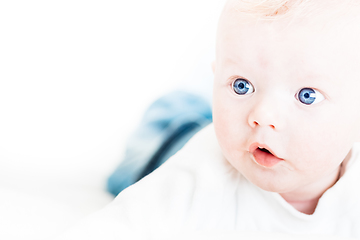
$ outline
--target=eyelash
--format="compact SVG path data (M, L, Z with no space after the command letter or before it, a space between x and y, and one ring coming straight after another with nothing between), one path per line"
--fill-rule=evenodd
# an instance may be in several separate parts
M243 78L236 78L232 83L232 88L236 94L241 95L245 95L250 94L256 91L254 87L251 83L251 82ZM241 87L241 89L236 90L236 88L238 88ZM251 91L249 94L248 91Z
M301 103L305 105L309 105L316 104L326 99L325 98L318 90L308 87L304 87L306 88L302 88L295 94L295 98ZM251 82L243 78L236 78L236 79L232 81L231 87L233 91L235 94L240 95L246 95L251 94L255 92L255 89Z
M303 104L307 105L311 105L316 104L325 100L325 98L318 90L311 88L302 88L296 93L295 98ZM304 98L302 102L301 98ZM308 91L310 92L307 92Z

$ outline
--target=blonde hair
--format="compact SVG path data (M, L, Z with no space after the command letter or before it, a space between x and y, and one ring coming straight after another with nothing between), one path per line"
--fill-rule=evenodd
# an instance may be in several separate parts
M323 13L330 9L332 14L336 14L345 13L350 10L355 6L360 6L360 0L228 0L225 8L229 7L236 12L243 14L248 17L250 16L259 19L271 20L273 19L282 18L290 16L295 17L295 16L302 17L306 16L310 14L314 14Z

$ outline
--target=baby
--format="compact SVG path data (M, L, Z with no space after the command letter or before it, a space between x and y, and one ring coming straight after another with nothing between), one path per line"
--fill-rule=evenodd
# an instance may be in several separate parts
M360 16L360 3L352 4L348 1L243 1L248 3L239 3L235 0L229 2L221 19L219 30L216 61L214 65L215 75L213 113L215 132L225 158L248 180L264 190L278 193L291 205L300 212L313 214L322 195L337 182L345 170L347 161L351 156L351 150L353 143L360 140L360 95L358 91L360 84Z
M219 22L216 55L214 65L213 123L194 137L184 148L157 170L139 182L123 191L109 206L95 214L68 233L66 237L76 239L134 239L160 239L167 234L185 230L222 231L234 231L240 234L250 231L272 234L279 233L295 236L321 236L360 237L360 145L356 143L360 138L360 66L360 5L359 1L335 0L228 0Z

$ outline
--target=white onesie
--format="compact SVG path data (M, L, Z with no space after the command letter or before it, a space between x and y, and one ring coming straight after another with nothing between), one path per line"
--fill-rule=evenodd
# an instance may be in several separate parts
M187 145L158 169L137 183L123 191L113 202L104 209L93 215L66 235L70 239L159 239L167 234L173 234L184 231L201 230L206 232L229 231L255 231L291 234L332 235L344 237L353 237L360 238L360 165L358 160L360 152L360 142L353 145L352 156L346 166L344 174L336 184L324 193L319 202L314 214L308 215L299 212L284 200L279 194L265 191L252 184L231 166L222 155L215 134L212 123L197 134L189 141Z

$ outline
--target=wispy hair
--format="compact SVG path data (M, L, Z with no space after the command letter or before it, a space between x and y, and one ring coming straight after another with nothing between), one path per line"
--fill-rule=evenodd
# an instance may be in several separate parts
M226 6L227 7L231 7L235 12L240 13L247 17L252 17L258 19L271 20L279 18L301 16L299 17L304 17L308 15L315 14L323 13L330 9L332 14L338 14L345 13L352 10L356 6L360 6L360 0L228 0Z

